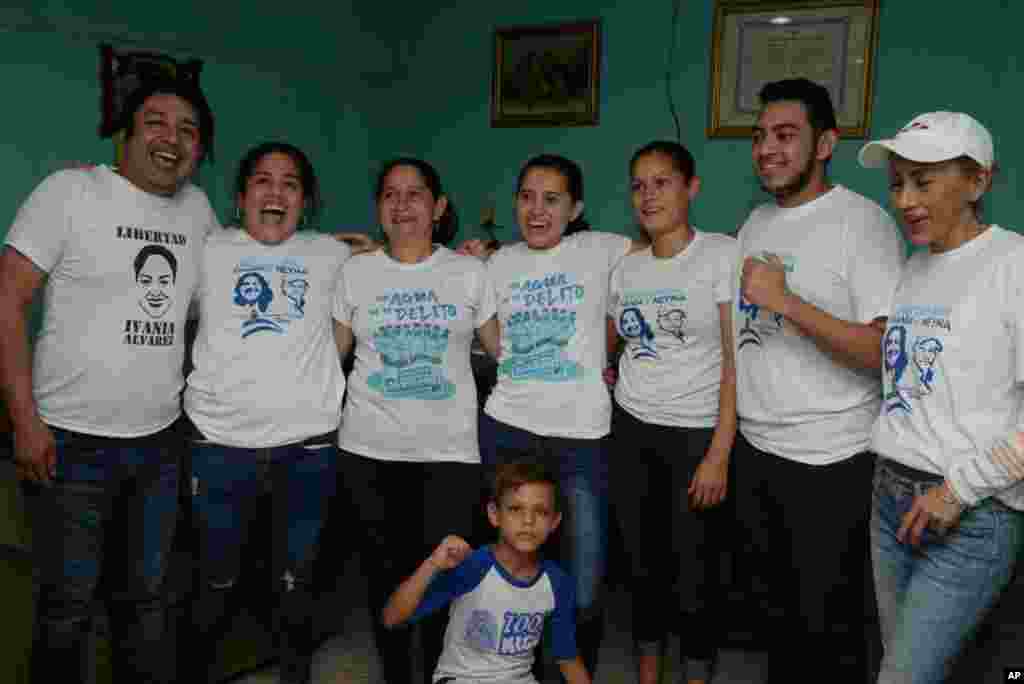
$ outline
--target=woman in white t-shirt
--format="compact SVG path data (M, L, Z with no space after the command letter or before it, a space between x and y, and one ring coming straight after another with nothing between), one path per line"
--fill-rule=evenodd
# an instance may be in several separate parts
M603 439L610 431L611 401L602 376L607 357L606 320L609 274L624 255L645 245L616 234L591 231L583 216L583 177L579 166L564 157L546 154L532 158L522 167L517 181L516 212L523 241L500 248L488 261L488 275L495 290L501 333L501 346L496 385L481 417L480 451L485 465L526 458L545 460L559 476L567 502L562 538L566 543L565 566L577 582L577 641L586 667L593 677L601 635L598 594L605 567L607 544L607 465Z
M631 566L635 640L640 684L659 682L661 645L672 631L682 635L681 652L686 682L709 682L720 630L717 559L722 543L722 512L717 506L726 497L730 456L736 430L736 376L732 342L731 311L733 280L740 255L734 237L698 231L689 224L689 208L700 187L693 157L685 147L675 142L655 141L637 150L630 163L632 201L636 219L652 241L652 246L623 259L611 274L609 316L624 347L620 353L612 422L612 492Z
M200 320L183 407L193 426L191 465L195 519L201 535L201 586L192 613L197 632L196 681L206 681L224 626L227 595L240 573L240 555L247 536L270 534L271 564L276 585L281 682L308 683L311 652L309 581L316 544L334 488L335 440L345 383L337 353L332 319L335 286L341 265L350 257L350 247L330 236L298 228L315 220L319 201L318 184L311 164L301 149L275 141L254 147L241 161L236 182L240 227L210 236L204 248L198 296ZM272 530L253 530L248 523L269 494Z
M859 152L863 166L889 168L891 204L899 211L908 240L922 249L910 258L895 294L887 324L885 366L897 371L884 373L884 403L871 439L877 458L872 515L873 562L884 652L878 684L926 684L943 682L967 635L976 627L1010 580L1013 564L1024 541L1024 459L1021 447L1024 369L1024 237L980 220L980 200L990 187L995 158L991 136L978 121L963 113L931 112L917 117L890 139L871 142Z
M387 239L386 248L352 258L341 271L335 313L341 358L355 345L355 356L339 438L339 481L353 507L355 545L360 548L369 586L369 603L383 680L389 684L411 684L411 636L408 628L385 629L378 617L391 592L447 534L471 537L482 489L477 431L477 392L470 365L470 349L475 333L492 353L498 341L493 291L487 284L485 267L475 258L454 253L445 246L456 230L454 207L445 195L438 172L420 159L402 158L387 163L378 175L375 195L379 220ZM421 621L424 671L432 674L442 648L447 614L441 613Z

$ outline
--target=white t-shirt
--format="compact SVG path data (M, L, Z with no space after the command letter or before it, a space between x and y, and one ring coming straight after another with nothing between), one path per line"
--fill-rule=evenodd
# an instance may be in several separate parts
M945 476L962 498L970 503L994 494L1006 504L1024 511L1024 482L1007 489L1012 480L986 460L986 453L997 440L1024 428L1021 414L1024 373L1024 237L994 225L982 235L944 254L917 253L910 259L896 293L883 344L883 405L873 433L872 447L879 455L920 470Z
M531 673L534 654L546 624L550 625L548 650L556 661L573 660L577 654L575 639L575 599L573 580L553 562L542 559L539 574L532 580L521 580L508 573L495 558L490 546L477 549L457 567L436 575L410 620L416 622L450 604L449 619L444 639L444 647L433 676L433 682L449 676L464 684L537 684Z
M369 458L404 461L446 461L479 463L476 387L470 365L470 347L476 330L495 314L493 292L487 284L485 267L478 259L457 254L439 244L428 260L410 265L393 260L383 250L353 258L343 268L336 298L335 317L353 330L356 340L354 367L349 379L347 399L338 444L345 450Z
M606 326L610 272L630 248L630 240L618 234L584 231L563 238L557 246L545 251L532 250L523 242L500 248L491 258L487 270L496 292L501 334L501 352L496 385L486 404L486 412L497 420L539 435L578 438L598 438L610 432L611 403L602 375L607 359Z
M616 402L635 417L647 423L679 427L712 427L717 424L721 381L721 330L719 304L732 302L738 255L737 241L730 236L694 231L694 238L684 250L670 258L655 258L650 248L625 257L612 273L609 312L625 345L619 364L619 377L615 391Z
M35 400L42 419L51 426L95 435L126 438L152 434L171 424L180 414L186 312L194 290L203 240L218 224L205 193L189 183L171 198L147 193L104 165L90 169L60 171L46 178L21 205L6 242L50 275L45 285L43 322L35 347L33 378Z
M252 448L273 447L297 442L338 428L345 383L333 335L334 296L340 267L351 255L350 247L328 235L299 232L279 245L265 245L253 239L246 231L237 227L210 238L204 252L199 288L200 324L193 351L194 369L189 376L184 399L186 412L207 439L223 445Z
M840 461L868 449L872 424L877 416L880 392L877 374L854 370L836 361L780 316L753 307L737 294L733 318L737 355L737 394L740 431L757 449L803 463L821 465ZM771 202L754 209L738 234L742 259L773 252L785 262L787 287L804 300L839 319L862 323L888 315L892 295L899 279L904 258L904 244L895 223L875 202L837 185L818 198L794 208L782 208Z

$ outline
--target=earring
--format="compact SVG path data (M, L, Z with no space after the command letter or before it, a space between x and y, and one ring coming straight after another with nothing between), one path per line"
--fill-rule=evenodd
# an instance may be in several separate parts
M235 210L235 220L238 226L242 227L242 212L240 207L236 203Z

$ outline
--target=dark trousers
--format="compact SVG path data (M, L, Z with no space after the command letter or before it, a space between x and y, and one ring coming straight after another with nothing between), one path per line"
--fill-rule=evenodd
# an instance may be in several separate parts
M758 450L739 434L734 452L736 467L737 516L750 537L757 556L744 559L745 567L759 567L768 586L769 609L763 624L769 650L769 681L817 680L829 672L829 681L864 683L866 654L864 620L867 543L874 459L868 451L837 463L821 466L804 464Z
M633 599L633 637L643 653L666 638L670 632L680 633L683 661L700 661L706 668L714 658L720 637L721 594L719 564L726 521L723 503L712 509L692 510L687 490L713 439L714 428L680 428L642 422L616 404L612 424L612 446L610 458L611 492L631 570L631 591Z
M458 535L466 539L472 538L475 509L479 502L482 483L480 465L449 462L414 463L373 459L342 451L339 463L339 486L352 507L352 540L360 549L364 573L368 581L368 600L383 680L388 684L411 684L413 680L412 632L409 627L384 628L380 620L381 611L390 595L405 578L409 577L447 535ZM439 611L419 622L425 683L429 684L442 649L444 632L447 625L447 611ZM325 543L350 543L346 540Z
M113 676L116 683L146 684L171 682L175 678L173 638L162 589L167 560L176 523L180 442L173 427L152 435L131 439L109 438L53 429L57 447L57 478L48 486L25 482L23 487L33 530L33 545L37 590L37 615L32 657L32 681L73 683L92 680L84 665L93 661L86 652L95 600L99 594L106 598L111 636Z
M332 432L297 443L270 448L236 448L208 442L196 429L192 435L191 468L195 524L200 537L201 581L191 613L197 640L191 659L197 664L195 682L208 678L208 668L216 661L216 646L230 626L229 596L241 571L242 548L248 538L260 535L269 539L269 562L274 583L271 594L274 598L274 632L277 642L281 682L289 684L303 684L309 680L313 634L311 573L318 540L336 484L337 434ZM270 529L254 528L256 521L269 521ZM269 506L269 517L256 508Z

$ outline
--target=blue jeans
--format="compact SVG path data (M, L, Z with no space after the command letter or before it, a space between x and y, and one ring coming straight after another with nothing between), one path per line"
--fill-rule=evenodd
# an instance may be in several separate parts
M481 456L484 466L529 458L545 462L558 477L566 509L561 527L563 544L562 558L567 570L576 580L576 601L583 622L598 611L598 599L606 564L608 540L608 485L606 445L604 439L580 439L557 437L544 437L498 421L481 412L479 428Z
M311 572L318 541L335 488L336 436L333 432L297 443L271 448L246 449L214 444L196 434L192 439L191 459L194 515L201 546L201 585L192 615L204 653L196 659L202 668L215 660L216 644L228 625L228 594L239 575L242 549L249 534L270 537L272 574L280 580L274 593L277 600L275 617L282 682L307 682L311 652ZM257 517L257 508L269 500L271 530L252 530L250 523Z
M914 499L943 478L911 470L880 458L876 467L871 525L872 554L884 654L878 684L939 684L943 682L964 641L991 608L1011 578L1014 560L1024 539L1024 515L991 498L964 513L957 526L943 537L926 528L920 547L916 548L895 539L903 515L910 510Z
M32 659L33 682L85 682L93 678L84 668L92 660L86 652L96 596L101 592L108 602L114 682L170 682L174 680L174 649L168 647L174 633L168 630L162 585L178 512L178 481L180 445L173 427L146 437L125 439L102 437L52 428L57 447L56 476L51 485L22 484L32 525L37 593L36 623Z

